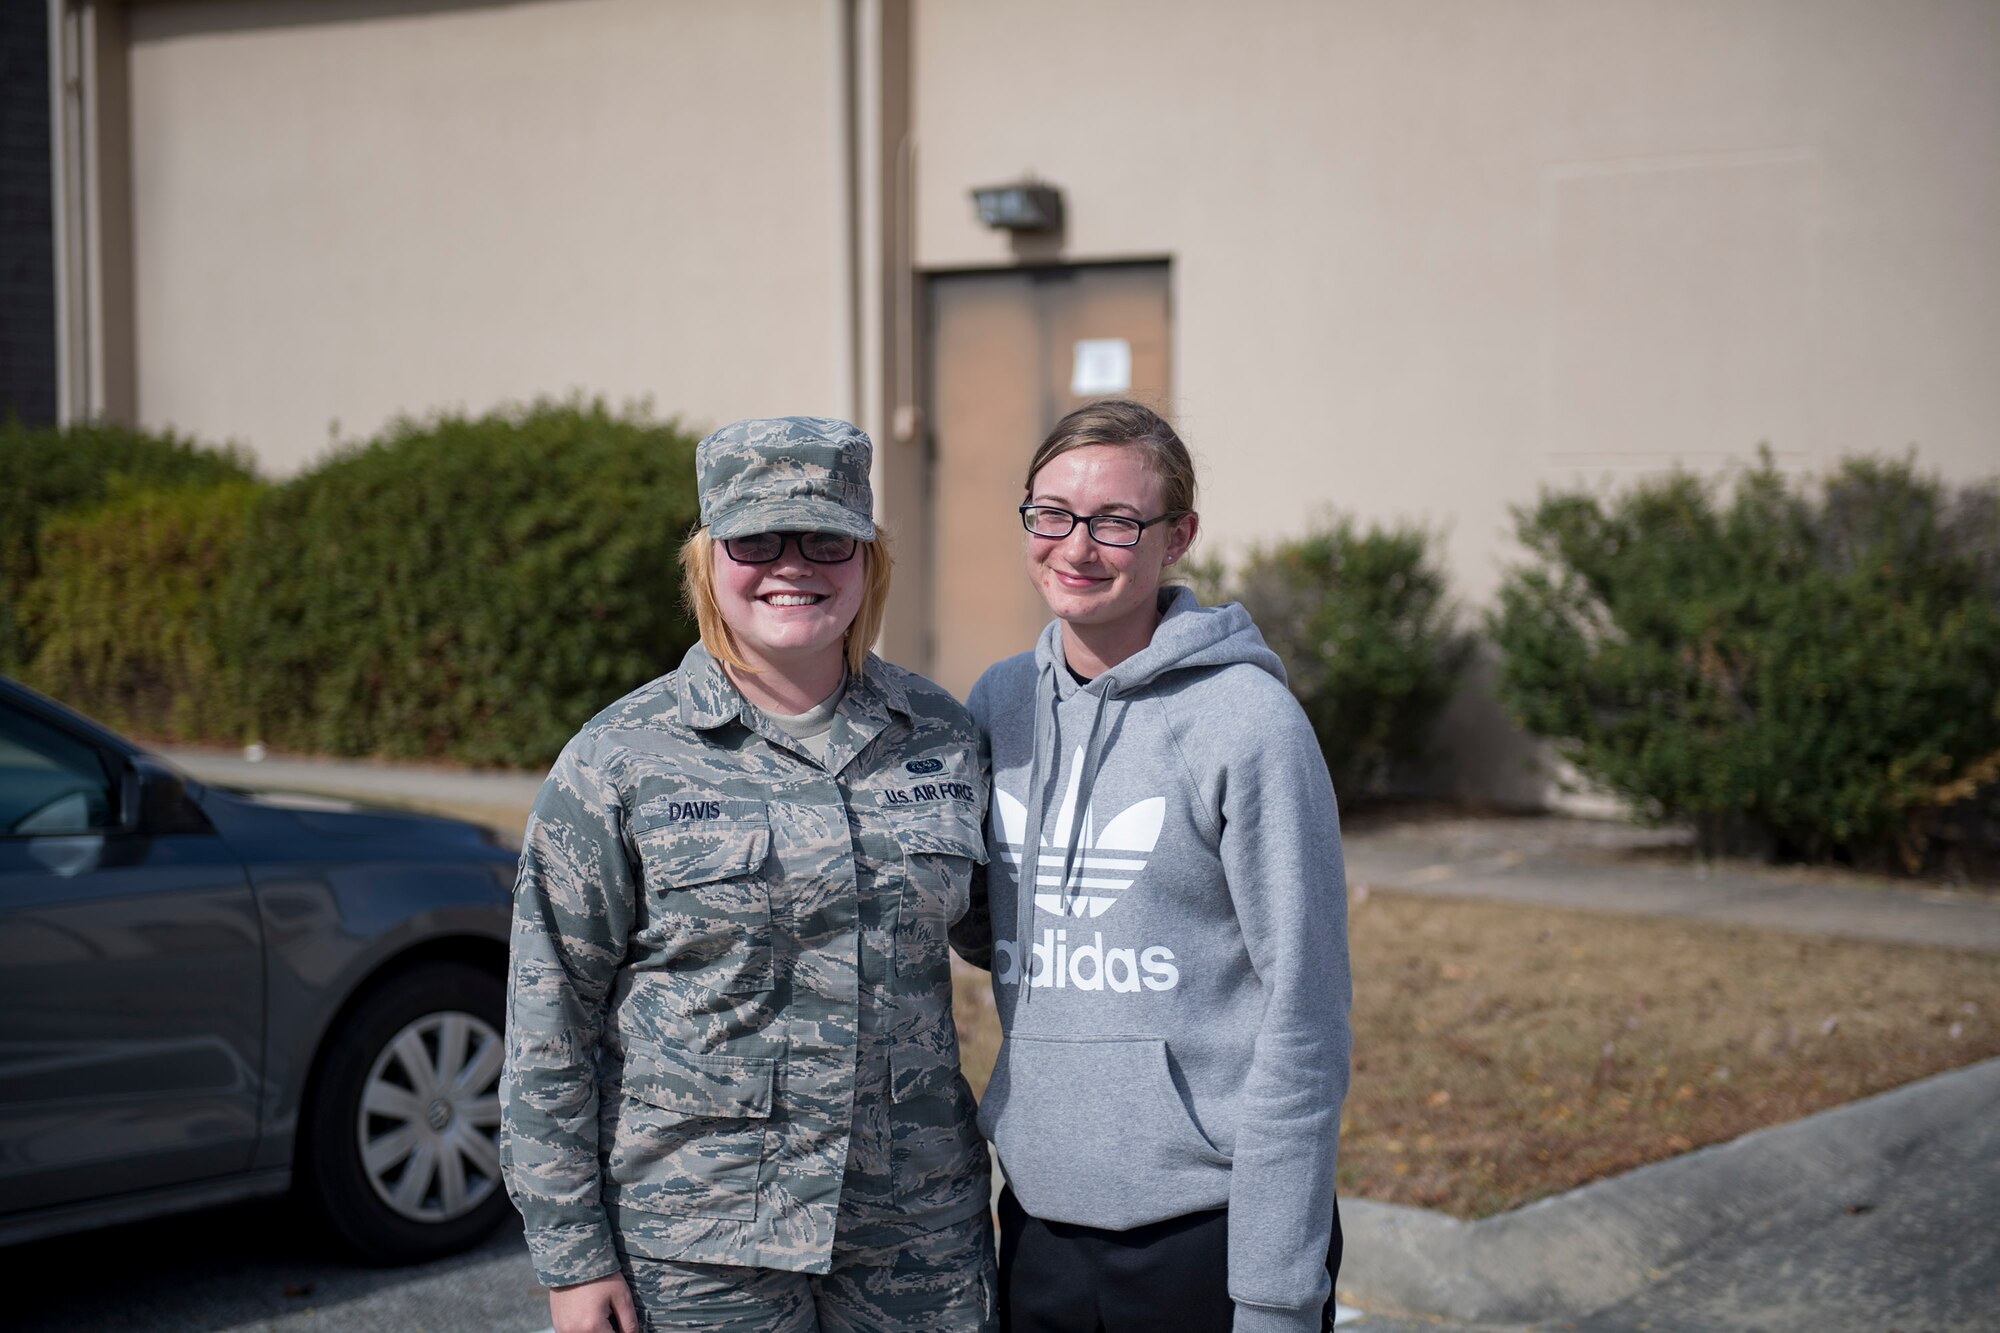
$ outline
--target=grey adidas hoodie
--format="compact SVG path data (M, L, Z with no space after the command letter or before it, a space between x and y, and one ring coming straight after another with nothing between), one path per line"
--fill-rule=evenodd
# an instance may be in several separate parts
M1059 621L1048 625L1034 650L996 664L976 683L968 705L991 743L993 792L988 825L990 958L1004 1041L978 1117L1019 1200L1033 1217L1118 1230L1225 1205L1230 1209L1228 1270L1237 1333L1316 1330L1329 1291L1325 1262L1333 1213L1336 1139L1349 1068L1350 1000L1343 865L1334 792L1310 726L1284 684L1283 669L1240 605L1203 609L1185 588L1161 592L1163 619L1147 648L1083 686L1064 667ZM1039 847L1033 893L1019 892L1023 847Z

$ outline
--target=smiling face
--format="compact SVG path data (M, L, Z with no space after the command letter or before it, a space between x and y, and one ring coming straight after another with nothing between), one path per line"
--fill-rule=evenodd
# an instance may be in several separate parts
M1066 647L1073 667L1093 674L1116 664L1149 642L1158 617L1157 594L1164 572L1189 548L1198 520L1192 514L1145 528L1136 546L1108 546L1092 539L1081 521L1062 539L1026 535L1026 557L1031 578L1050 611L1064 622ZM1164 485L1139 447L1089 444L1058 454L1032 477L1027 503L1058 507L1078 515L1119 514L1143 521L1158 517L1165 510Z
M713 586L718 610L746 664L757 670L807 678L841 662L844 637L862 605L869 546L862 542L851 559L835 565L805 561L795 540L787 540L778 559L763 565L741 564L731 559L718 542L713 551Z

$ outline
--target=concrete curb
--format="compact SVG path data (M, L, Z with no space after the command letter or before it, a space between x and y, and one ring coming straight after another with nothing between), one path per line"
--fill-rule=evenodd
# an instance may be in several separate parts
M1908 1159L1931 1143L1987 1124L2000 1100L2000 1058L1910 1084L1794 1123L1765 1129L1470 1224L1427 1210L1343 1198L1339 1206L1346 1247L1339 1287L1341 1299L1364 1308L1475 1322L1516 1324L1577 1318L1631 1296L1698 1252L1768 1228L1783 1215L1834 1216L1854 1205L1869 1203Z

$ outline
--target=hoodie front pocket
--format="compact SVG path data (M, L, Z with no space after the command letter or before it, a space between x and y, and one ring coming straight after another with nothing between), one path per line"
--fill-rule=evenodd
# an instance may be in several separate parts
M665 967L726 993L768 992L773 985L771 896L763 868L772 846L769 818L762 804L736 803L743 807L699 822L636 819L631 830L646 886L645 917L638 931L643 942L661 950Z
M630 1041L620 1076L620 1095L606 1167L621 1206L657 1213L691 1213L745 1219L754 1218L766 1123L771 1116L775 1059L692 1054Z
M980 1123L997 1148L1003 1168L1025 1206L1036 1217L1118 1230L1226 1201L1226 1182L1217 1190L1217 1167L1227 1168L1231 1160L1212 1145L1197 1126L1169 1074L1167 1041L1150 1037L1049 1037L1013 1035L1005 1041L979 1112Z

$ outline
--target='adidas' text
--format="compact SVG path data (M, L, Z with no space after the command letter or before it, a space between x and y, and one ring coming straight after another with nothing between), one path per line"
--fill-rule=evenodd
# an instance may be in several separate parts
M1042 940L1032 943L1026 969L1031 987L1134 993L1142 990L1165 991L1176 987L1181 977L1172 950L1160 944L1138 950L1120 947L1105 949L1102 932L1093 932L1092 943L1069 946L1066 930L1050 928L1042 930ZM1001 984L1019 984L1022 970L1018 943L1000 938L994 942L994 979Z

